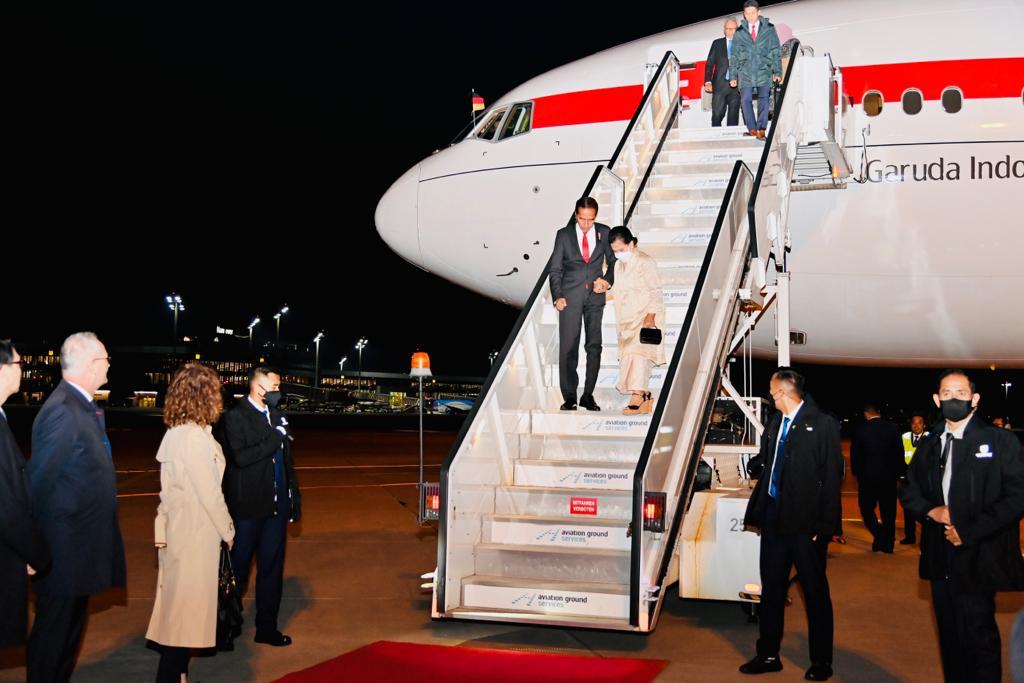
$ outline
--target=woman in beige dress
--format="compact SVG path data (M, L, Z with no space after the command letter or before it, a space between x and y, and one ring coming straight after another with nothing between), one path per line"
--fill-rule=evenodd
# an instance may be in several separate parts
M188 665L191 648L209 648L215 646L219 564L221 543L233 544L234 526L223 497L221 483L225 465L223 453L211 431L223 408L220 378L212 369L196 364L187 364L177 371L168 388L164 409L164 423L168 427L155 458L161 463L161 490L156 522L156 541L159 563L157 592L146 638L160 646L161 656L156 679L158 683L177 683L188 680Z
M620 393L632 395L623 414L651 413L654 400L648 388L652 367L666 363L663 343L655 345L640 343L640 329L655 327L664 330L665 308L655 260L637 247L637 240L628 228L619 225L609 232L609 243L616 255L613 295L617 326L620 369L617 388Z

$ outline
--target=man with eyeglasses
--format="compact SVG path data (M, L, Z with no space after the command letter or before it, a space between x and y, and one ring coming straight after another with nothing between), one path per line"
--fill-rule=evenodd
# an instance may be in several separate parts
M0 408L0 507L0 583L4 588L0 595L0 648L25 644L28 619L26 572L30 577L47 568L48 560L45 546L32 515L28 478L25 473L25 462L9 426L6 413ZM9 340L0 340L0 406L20 389L21 373L21 358Z
M126 573L124 547L118 521L115 472L103 412L92 399L96 391L106 384L111 361L105 348L93 333L83 332L68 336L61 348L62 381L44 403L32 427L32 456L28 466L34 510L52 555L52 569L46 576L36 577L33 588L37 594L36 616L28 642L27 665L29 683L68 681L74 668L74 658L82 637L87 616L89 596L125 585Z
M1024 512L1024 460L1017 437L974 416L981 397L973 381L964 370L947 370L940 376L937 393L932 396L944 419L918 446L908 468L906 485L901 494L903 504L922 524L920 578L930 580L945 681L997 682L1001 680L1001 640L995 617L995 592L1024 589L1024 560L1021 555L1019 523Z

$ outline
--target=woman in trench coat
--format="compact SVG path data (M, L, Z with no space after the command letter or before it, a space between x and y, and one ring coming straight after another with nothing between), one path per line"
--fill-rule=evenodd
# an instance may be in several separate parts
M612 228L609 234L609 243L616 256L613 295L616 319L620 369L617 390L622 394L632 394L623 414L651 413L653 408L653 398L649 389L650 376L653 366L665 364L664 343L654 345L640 343L640 329L656 327L663 330L665 322L665 308L655 260L637 247L637 240L626 226Z
M219 564L221 541L233 545L234 526L223 497L221 483L225 465L223 453L211 431L223 408L220 378L212 369L196 364L186 364L176 373L168 389L164 410L164 423L168 427L155 458L161 463L161 491L155 529L159 560L158 583L154 605L146 637L160 646L161 656L156 679L158 683L187 682L190 648L209 648L215 646Z

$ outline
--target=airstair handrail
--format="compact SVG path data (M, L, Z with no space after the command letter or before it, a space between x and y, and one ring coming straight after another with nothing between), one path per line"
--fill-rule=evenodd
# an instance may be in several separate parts
M494 361L476 402L464 421L441 467L440 476L437 567L434 578L436 603L440 612L446 611L445 606L446 576L447 570L450 481L452 468L481 412L483 406L503 368L509 361L509 356L522 336L525 327L533 314L549 277L549 264L546 264L503 347ZM632 118L607 165L597 166L582 196L590 195L606 174L619 183L624 182L610 171L621 155L638 125L644 121L643 114L655 101L655 94L662 83L666 69L674 69L676 78L669 92L669 103L678 110L678 61L673 52L669 51L664 55L654 76L648 85ZM641 191L661 148L660 144L650 158L643 161L644 167L638 170L643 175L636 193ZM622 207L632 203L632 198L628 196L628 189L623 183L621 193ZM570 227L575 219L573 214L565 224ZM669 127L675 112L668 115Z
M769 165L771 155L776 151L776 139L784 103L789 92L795 66L801 53L799 40L794 39L791 48L789 62L775 102L773 120L766 137L764 148L757 170L754 181L754 186L747 206L750 236L750 252L752 258L761 258L767 263L768 245L760 245L758 239L758 224L756 214L756 207L759 195L759 189L763 185L765 172ZM777 258L781 261L781 254L776 254ZM782 150L780 154L786 154L786 150Z
M698 364L692 359L691 334L698 323L697 315L703 298L710 288L721 287L720 282L708 282L713 265L717 273L722 270L721 255L718 248L723 238L729 238L727 254L733 255L738 240L745 241L748 235L742 228L745 204L753 182L753 175L745 163L738 160L733 169L692 295L690 304L666 373L665 387L657 401L633 478L633 520L631 548L630 623L635 627L640 627L640 611L645 598L641 593L645 579L645 537L647 532L643 530L645 485L654 453L675 452L686 423L684 419L690 409L688 403L693 391L690 377L680 378L691 373L696 377ZM701 444L701 427L696 427L688 438L693 441L686 471L673 480L684 482L674 508L669 498L658 571L652 578L659 581L665 576L679 524L687 503ZM718 389L717 376L706 382L704 399ZM700 333L693 335L694 343L705 344ZM661 457L655 466L666 467L665 458ZM735 298L727 288L718 294ZM705 414L702 419L693 423L702 426L707 420ZM713 296L714 308L718 306L718 297ZM742 261L748 260L745 246ZM670 399L673 411L668 415ZM698 357L704 356L698 348Z

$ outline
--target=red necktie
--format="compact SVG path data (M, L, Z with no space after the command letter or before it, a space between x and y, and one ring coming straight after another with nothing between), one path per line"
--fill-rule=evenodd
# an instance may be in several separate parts
M589 262L590 254L589 244L588 243L587 232L583 232L582 245L582 255L585 262Z
M757 25L752 26L752 40L756 41L757 37Z

